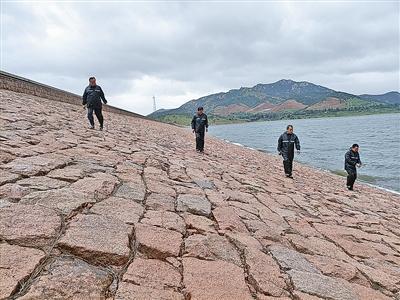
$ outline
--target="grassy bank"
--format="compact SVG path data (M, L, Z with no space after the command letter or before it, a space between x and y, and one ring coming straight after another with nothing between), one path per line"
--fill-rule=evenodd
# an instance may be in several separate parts
M362 174L358 174L358 179L361 181L371 184L376 184L377 180L379 179L378 177ZM330 172L340 176L347 177L348 174L347 173L345 170L334 170Z
M285 120L318 118L333 117L345 117L377 114L400 113L400 109L397 105L396 107L371 107L367 110L356 111L354 110L337 110L315 111L287 111L278 113L258 114L238 114L227 117L209 115L209 121L211 125L231 124L261 121ZM190 126L192 118L192 115L180 114L168 115L160 116L154 119L167 123L170 123L183 126Z

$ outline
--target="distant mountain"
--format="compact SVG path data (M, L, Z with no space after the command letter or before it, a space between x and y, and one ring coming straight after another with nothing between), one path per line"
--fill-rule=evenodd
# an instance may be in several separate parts
M378 95L371 95L367 94L359 95L360 98L365 100L369 100L376 101L389 104L400 104L400 93L395 91L392 91L387 93Z
M249 121L263 119L275 119L291 117L295 118L300 117L306 117L319 116L323 112L344 112L349 113L366 112L370 113L374 111L385 109L394 110L393 105L399 104L398 100L399 92L392 92L382 95L361 95L359 96L348 93L337 91L305 81L299 82L291 80L283 79L274 83L266 84L258 84L252 88L244 87L203 97L187 102L178 108L166 110L160 110L148 115L152 118L172 122L177 122L176 119L182 120L189 117L195 112L198 106L203 106L208 114L214 118L234 120L235 119Z

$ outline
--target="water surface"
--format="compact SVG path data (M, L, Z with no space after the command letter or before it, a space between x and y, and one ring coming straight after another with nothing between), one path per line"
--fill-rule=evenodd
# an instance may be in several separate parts
M353 143L358 143L360 147L360 155L364 166L358 170L360 180L385 188L400 192L400 114L382 114L377 115L312 119L286 120L210 126L209 132L214 136L260 150L276 153L277 141L281 133L285 131L287 124L293 124L295 132L300 139L302 151L295 159L304 163L340 174L344 174L344 154Z

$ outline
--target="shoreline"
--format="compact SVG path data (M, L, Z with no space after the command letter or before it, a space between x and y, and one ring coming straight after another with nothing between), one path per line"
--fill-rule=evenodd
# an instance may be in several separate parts
M265 120L245 121L234 122L220 123L215 123L210 125L214 126L235 125L249 124L253 123L272 122L282 121L289 120L306 120L325 119L323 120L330 119L342 118L359 117L375 115L395 115L400 114L400 111L395 111L393 112L388 112L364 114L345 115L339 116L318 116L306 118L286 118L270 120Z
M220 138L213 136L213 138L219 139L230 144L238 146L247 149L259 152L270 156L277 157L274 154L263 149L258 149L235 142L233 142L229 140ZM346 178L346 177L336 173L333 170L325 169L315 166L298 161L295 162L303 166L314 169L334 175L340 178ZM370 187L377 188L383 191L391 193L396 195L400 195L400 191L398 191L390 189L377 185L372 184L367 182L360 179L358 179L358 182L368 186Z
M400 110L393 110L395 111L385 112L363 113L362 112L353 114L336 115L322 116L320 115L316 116L312 116L304 118L298 118L294 117L288 118L280 118L268 120L266 119L252 120L254 121L243 119L229 120L219 121L214 123L212 120L214 118L218 118L218 116L209 115L210 121L210 125L214 126L229 125L250 124L250 123L273 122L275 121L294 120L322 119L345 118L354 117L358 117L375 115L400 114ZM175 125L184 127L188 126L186 121L184 124L178 122L176 123L170 121L166 121L159 118L153 118L148 115L147 116L149 119L161 122L167 124ZM189 121L190 122L191 117L187 117Z

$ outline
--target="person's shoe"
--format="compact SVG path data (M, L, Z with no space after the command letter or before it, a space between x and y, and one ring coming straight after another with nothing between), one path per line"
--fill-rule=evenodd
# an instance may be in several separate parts
M90 126L89 129L95 129L95 127L94 126Z
M349 186L347 186L347 189L351 191L353 191L353 187Z
M101 131L103 131L103 126L102 126L98 129Z
M288 178L292 178L293 180L293 178L292 174L286 174L284 175Z

